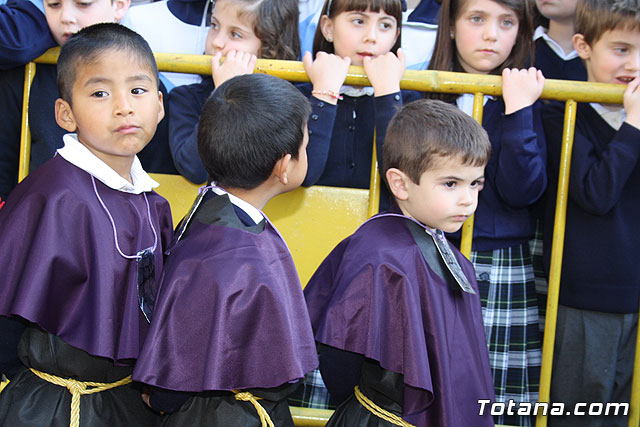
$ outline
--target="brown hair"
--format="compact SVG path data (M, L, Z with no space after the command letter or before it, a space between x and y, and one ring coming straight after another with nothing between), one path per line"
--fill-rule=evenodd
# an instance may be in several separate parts
M435 164L440 157L459 157L464 165L483 166L487 164L492 149L486 132L479 123L453 105L437 100L422 99L409 103L402 107L389 123L383 148L382 162L383 178L389 168L396 168L404 172L414 183L419 184L421 175Z
M439 16L438 29L435 45L428 69L444 71L465 72L457 59L455 41L451 39L450 32L453 28L456 20L463 11L467 0L443 0ZM529 60L533 61L533 8L531 0L491 0L514 11L518 19L518 32L515 44L506 60L489 74L499 75L504 68L523 68ZM449 94L427 94L428 97L452 102L457 96Z
M598 41L605 32L617 29L629 31L632 30L640 30L640 0L582 0L577 4L575 27L576 33L582 34L586 43L590 45Z
M326 15L331 19L344 12L355 11L367 11L378 12L382 10L387 14L395 18L397 23L398 36L396 42L391 49L391 52L396 53L401 44L402 4L400 0L325 0L323 7L321 16ZM327 41L322 33L320 24L319 23L314 37L313 48L313 52L314 56L321 51L328 53L334 53L334 48L333 43Z
M300 57L300 41L298 31L299 10L297 0L221 0L225 1L236 2L242 6L240 14L252 17L254 33L261 42L261 46L258 57L267 59L296 60Z

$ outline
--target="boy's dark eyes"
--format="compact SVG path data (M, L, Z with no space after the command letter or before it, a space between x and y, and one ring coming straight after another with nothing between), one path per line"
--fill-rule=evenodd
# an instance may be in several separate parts
M135 88L131 90L131 93L135 95L139 95L147 92L147 90L143 88Z
M96 91L91 94L92 97L101 98L108 96L108 93L105 91Z
M455 187L456 183L456 181L447 181L444 183L445 187L450 188L451 188Z

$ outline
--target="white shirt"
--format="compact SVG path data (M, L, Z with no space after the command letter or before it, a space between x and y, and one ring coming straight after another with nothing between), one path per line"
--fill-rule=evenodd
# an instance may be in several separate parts
M626 112L623 107L611 109L597 103L589 103L599 115L614 129L619 130L623 123L626 119Z
M150 191L154 188L158 187L159 183L154 180L144 171L138 158L135 155L130 172L133 185L121 176L113 169L95 155L77 139L77 134L73 133L64 135L63 139L65 146L57 150L57 153L69 162L93 176L107 186L115 190L127 193L138 194Z
M576 58L578 55L575 49L568 53L565 53L564 49L554 40L548 36L547 29L541 26L536 28L534 35L534 41L542 37L548 45L554 52L559 57L566 61Z
M255 224L259 224L264 218L264 217L260 210L255 207L249 203L237 197L223 189L219 187L215 187L216 183L212 183L214 186L212 189L213 192L219 195L227 194L232 204L236 206L246 213L253 220Z

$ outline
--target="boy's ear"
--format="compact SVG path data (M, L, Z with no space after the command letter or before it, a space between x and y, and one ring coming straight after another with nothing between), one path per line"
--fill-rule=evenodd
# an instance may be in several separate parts
M163 95L161 91L158 91L159 103L158 119L157 122L158 123L164 118L165 114L163 102Z
M75 132L77 128L76 122L70 104L66 101L60 98L58 98L55 103L55 116L57 124L62 128L69 132Z
M328 42L333 43L333 21L326 15L322 15L320 21L320 29L324 37Z
M273 170L272 175L278 179L282 185L286 186L289 182L287 174L287 170L290 163L292 159L292 154L287 154L279 159L276 163Z
M409 196L407 187L407 183L409 178L405 173L400 170L396 168L391 168L386 171L385 176L389 187L392 193L396 199L403 201L407 200Z
M586 41L583 35L578 33L573 36L573 42L574 48L582 60L586 60L590 59L591 53L591 47Z
M114 18L115 22L120 22L126 14L130 6L131 2L131 0L113 0L113 5L115 9L115 13Z

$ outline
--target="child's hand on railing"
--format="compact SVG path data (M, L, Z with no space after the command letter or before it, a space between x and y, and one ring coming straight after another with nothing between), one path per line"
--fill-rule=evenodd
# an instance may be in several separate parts
M370 82L374 89L375 96L381 96L386 95L400 91L400 81L404 73L406 60L403 50L399 47L397 56L391 52L375 57L368 57L364 58L363 65L366 74Z
M246 52L231 50L226 55L223 64L221 64L222 53L220 52L215 53L212 58L212 75L215 87L219 86L227 80L239 75L252 74L256 64L257 56Z
M528 69L504 69L502 73L502 81L503 97L505 105L505 114L510 114L524 108L532 105L540 96L544 88L545 79L541 70L532 67Z
M349 57L343 58L334 54L328 54L324 52L318 52L314 61L311 54L308 50L303 57L303 65L308 76L313 85L313 93L316 98L334 105L337 104L338 97L338 93L347 75L351 61Z
M623 96L624 107L627 115L626 122L640 130L640 78L637 77L628 84Z

